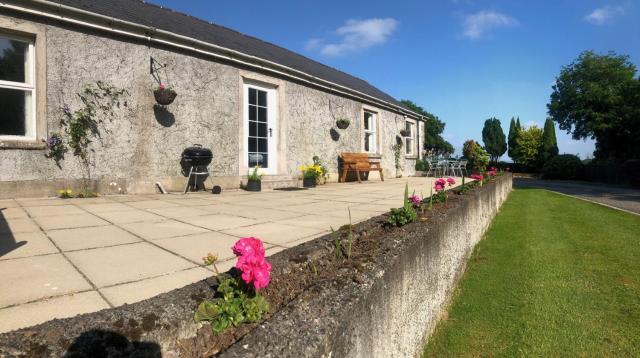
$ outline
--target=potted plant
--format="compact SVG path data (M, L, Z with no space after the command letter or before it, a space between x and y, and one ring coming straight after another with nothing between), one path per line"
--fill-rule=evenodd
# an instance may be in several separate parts
M303 187L309 188L310 187L315 187L317 183L319 177L322 175L323 171L322 166L315 164L313 165L303 165L298 168L302 171L303 181Z
M404 129L400 130L400 135L403 137L409 137L410 135L410 131L407 129Z
M339 118L336 122L336 126L340 129L347 129L350 124L350 120L346 118Z
M252 172L248 172L247 179L247 183L245 187L245 190L250 191L260 192L261 190L261 179L263 175L258 173L260 166L255 166Z
M158 87L154 90L154 96L157 103L161 105L170 105L176 98L177 94L173 88L162 83L160 83Z

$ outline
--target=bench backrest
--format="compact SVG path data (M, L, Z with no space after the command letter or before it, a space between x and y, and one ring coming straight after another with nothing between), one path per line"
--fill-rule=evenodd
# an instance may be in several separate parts
M341 154L342 160L346 163L369 163L369 157L367 153L352 153L346 152Z

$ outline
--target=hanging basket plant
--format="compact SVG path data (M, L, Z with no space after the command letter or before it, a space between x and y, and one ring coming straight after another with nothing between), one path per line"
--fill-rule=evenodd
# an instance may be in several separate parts
M338 128L343 130L349 127L350 123L350 120L346 118L340 118L336 121L336 125Z
M169 87L162 83L154 90L154 96L157 103L161 105L170 105L174 101L177 96L177 94L173 88Z
M410 131L406 129L402 129L401 131L400 129L400 135L403 137L409 137L410 135Z

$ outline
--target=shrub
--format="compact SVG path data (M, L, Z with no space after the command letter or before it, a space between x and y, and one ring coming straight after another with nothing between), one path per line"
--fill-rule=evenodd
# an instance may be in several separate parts
M463 154L465 158L469 160L469 165L475 170L484 170L489 163L490 156L478 143L473 140L467 140L463 146Z
M428 171L429 169L429 162L426 162L428 161L418 159L417 161L416 159L415 170L418 171Z
M584 165L576 155L568 154L563 154L554 157L546 163L544 165L542 170L543 178L546 179L561 179L565 180L572 179L576 179L580 177L582 173Z

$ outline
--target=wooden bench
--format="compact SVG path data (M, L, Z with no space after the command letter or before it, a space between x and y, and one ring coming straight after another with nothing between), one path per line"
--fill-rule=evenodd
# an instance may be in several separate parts
M384 181L382 169L379 162L372 162L369 158L368 153L342 153L341 156L343 162L342 173L340 180L341 182L345 182L347 175L348 171L355 171L359 184L361 181L360 172L363 171L369 172L370 171L379 171L381 180Z

